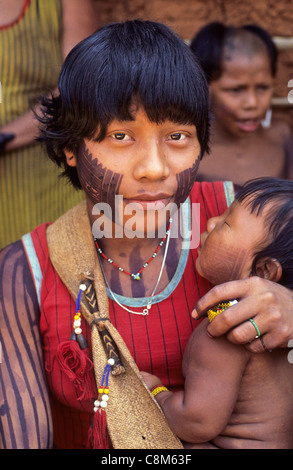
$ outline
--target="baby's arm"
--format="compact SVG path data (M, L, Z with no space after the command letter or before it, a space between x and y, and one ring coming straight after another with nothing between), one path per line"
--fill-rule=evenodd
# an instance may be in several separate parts
M173 393L169 391L160 392L155 397L162 409L171 428L176 435L186 442L198 443L210 441L221 433L227 424L235 406L242 376L249 358L249 354L242 346L230 344L225 338L211 339L206 334L206 318L194 332L188 343L183 360L183 373L185 377L184 391ZM157 378L145 376L146 383L150 388L158 384Z

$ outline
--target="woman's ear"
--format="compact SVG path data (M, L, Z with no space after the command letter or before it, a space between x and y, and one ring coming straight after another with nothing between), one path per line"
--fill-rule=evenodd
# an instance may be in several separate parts
M257 261L255 268L256 275L262 278L277 282L281 279L282 275L282 267L280 263L277 259L271 258L262 258Z
M66 161L67 165L72 167L76 167L76 159L75 155L71 152L67 150L64 150L64 152L66 156Z

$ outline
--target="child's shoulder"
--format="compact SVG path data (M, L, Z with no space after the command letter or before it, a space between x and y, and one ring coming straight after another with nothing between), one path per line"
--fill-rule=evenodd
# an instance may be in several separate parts
M282 120L279 118L275 118L272 122L271 126L268 130L271 134L276 135L280 137L284 140L286 140L292 137L292 130L290 126L286 121Z

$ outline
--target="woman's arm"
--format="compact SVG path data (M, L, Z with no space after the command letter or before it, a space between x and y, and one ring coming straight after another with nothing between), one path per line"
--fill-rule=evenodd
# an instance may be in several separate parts
M73 47L79 42L91 34L99 28L100 24L97 7L94 6L94 0L62 0L62 26L63 30L62 35L62 48L63 60Z
M34 284L22 245L20 241L7 247L0 252L0 374L0 449L43 449L52 448L52 423L49 399L44 371L39 323L39 306Z
M62 50L63 60L74 46L83 39L94 32L98 28L99 24L97 12L94 8L93 4L93 0L62 0ZM33 110L29 110L25 113L14 120L8 123L0 129L0 133L7 134L14 134L14 138L5 144L5 152L26 146L34 144L39 134L39 122L35 117L35 113L39 114L39 104ZM54 93L58 92L56 87Z
M256 277L252 277L248 279L233 281L216 286L198 301L192 314L193 318L199 318L203 316L208 309L222 301L226 300L237 299L238 303L232 306L219 315L215 317L207 329L208 333L215 338L225 334L231 342L245 345L246 348L252 352L264 352L264 346L268 350L280 347L287 347L290 339L293 339L293 292L277 283ZM254 326L248 320L252 318L258 327L263 339L255 339L256 333Z

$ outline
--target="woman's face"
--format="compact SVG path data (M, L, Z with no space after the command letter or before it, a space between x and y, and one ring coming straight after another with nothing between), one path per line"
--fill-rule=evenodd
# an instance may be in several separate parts
M134 121L124 121L114 120L109 124L106 136L101 142L85 139L77 157L67 161L71 165L76 166L79 178L91 208L98 204L107 204L117 217L117 207L115 203L117 196L123 197L124 214L126 205L139 213L142 221L148 215L165 211L169 204L179 206L188 197L195 180L199 161L200 147L195 126L167 121L157 124L150 121L142 108L138 107L134 113ZM127 216L122 223L125 224Z
M223 67L223 72L219 79L215 80L210 83L210 94L212 111L214 115L216 128L221 130L235 137L241 137L254 132L260 127L261 122L270 106L273 91L274 79L271 72L269 57L265 54L261 54L250 56L236 53L230 56L230 60L224 60Z

